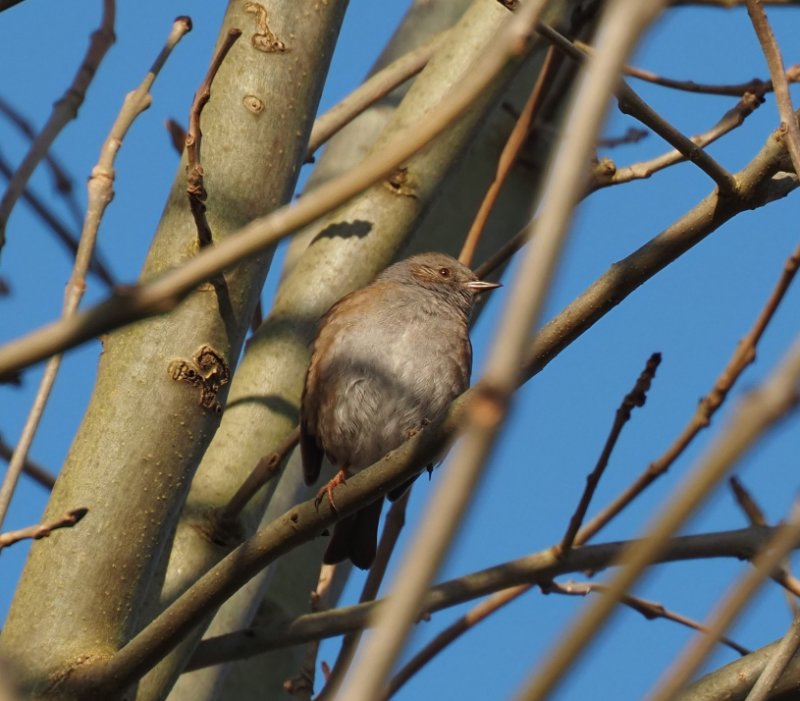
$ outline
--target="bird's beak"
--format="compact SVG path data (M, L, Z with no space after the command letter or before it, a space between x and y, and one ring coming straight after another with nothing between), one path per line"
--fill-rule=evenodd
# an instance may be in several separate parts
M494 282L477 280L468 282L465 286L476 294L479 294L497 288L502 287L502 284Z

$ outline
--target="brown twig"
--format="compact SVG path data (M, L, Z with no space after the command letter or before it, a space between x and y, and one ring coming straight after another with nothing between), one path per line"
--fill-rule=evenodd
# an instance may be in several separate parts
M425 43L400 57L377 72L342 100L316 119L312 127L307 148L306 162L312 162L316 151L339 131L370 107L406 81L418 74L425 66L442 43L446 32L442 32L434 36Z
M65 225L39 197L26 187L22 193L22 197L35 213L67 248L73 256L77 253L78 245L78 237L72 232ZM90 271L94 274L110 289L115 288L116 282L100 256L96 251L91 260ZM13 171L5 159L0 155L0 172L7 180L13 176Z
M47 537L55 530L65 528L69 528L75 525L88 513L88 509L84 508L78 508L70 511L60 518L55 520L27 527L22 529L0 533L0 550L19 541L27 539L32 539L36 540Z
M412 491L410 487L401 497L394 502L388 512L374 562L369 571L359 598L359 604L374 601L382 583L390 560L405 524L407 505ZM337 690L354 657L363 632L359 629L348 633L344 636L335 662L326 679L326 684L314 701L328 701Z
M204 186L200 153L202 134L200 123L201 114L211 95L211 86L217 73L229 51L242 34L241 29L231 28L214 57L208 71L194 97L190 112L188 131L185 138L185 147L187 155L187 193L191 210L197 227L199 247L203 247L212 244L212 233L206 217L206 205L207 193Z
M594 168L592 182L590 186L591 191L604 187L646 178L668 167L686 161L687 157L676 149L646 161L619 168L609 159L602 158ZM717 123L704 133L690 137L691 141L699 147L703 148L742 125L746 119L762 104L763 98L757 93L745 93L734 107L727 111Z
M729 484L734 494L734 496L738 504L747 517L752 526L764 526L768 525L763 512L752 496L736 476L729 478Z
M531 583L501 590L475 606L468 612L440 632L404 665L391 679L380 701L387 701L398 691L419 671L438 654L467 631L472 629L489 616L534 587Z
M55 477L47 470L26 457L22 470L36 482L46 489L51 490L55 483ZM14 448L6 442L0 434L0 457L7 462L11 460L14 453Z
M769 525L762 510L752 495L736 477L731 477L729 481L737 503L743 511L751 525L761 527ZM788 558L781 565L776 572L771 575L773 579L784 588L790 608L794 617L798 615L797 597L800 596L800 581L790 573L790 562Z
M739 97L748 92L762 94L774 91L773 81L755 78L748 81L735 84L708 84L700 83L690 80L677 80L658 75L654 72L628 65L622 71L627 75L656 85L686 92L725 96ZM788 82L800 82L800 65L793 65L784 73ZM575 46L589 54L595 51L594 47L579 40L574 40Z
M86 288L86 276L94 251L101 220L106 208L113 198L114 165L117 154L127 132L136 117L148 107L151 101L149 90L157 75L173 48L191 28L191 22L188 17L177 17L166 42L147 75L137 89L126 95L123 105L101 149L98 161L87 184L88 196L88 205L71 275L67 286L62 312L62 318L74 317ZM47 364L14 455L10 462L0 490L0 525L3 522L29 450L33 440L60 367L62 356L58 354L51 357Z
M622 113L629 114L650 128L696 165L715 181L722 195L737 195L737 183L731 174L701 148L659 115L624 81L620 81L616 94L619 108ZM537 32L575 61L582 62L586 59L586 55L565 37L551 27L540 23L537 27Z
M623 135L615 137L604 137L599 139L597 143L598 147L611 148L616 148L625 145L638 143L650 135L649 131L633 127L629 127Z
M291 695L296 696L302 695L305 699L310 699L313 694L315 678L316 662L321 642L319 639L310 641L298 674L287 680L283 683L284 690ZM310 610L312 614L329 610L331 587L334 577L336 566L323 564L321 568L318 583L310 598Z
M298 444L300 435L299 427L295 427L287 436L273 453L262 457L231 499L219 513L218 522L223 528L236 519L249 501L260 489L278 474L280 467L289 454Z
M50 150L43 159L49 168L55 189L64 200L76 224L80 225L83 219L82 209L75 196L74 178L70 176ZM30 121L0 96L0 110L31 142L35 139L36 133Z
M660 618L671 621L700 632L708 632L707 627L697 621L671 611L666 608L660 603L629 595L625 595L619 602L644 616L648 620L654 620ZM564 595L579 596L585 597L592 593L603 593L607 591L607 587L601 583L579 582L570 581L562 584L556 582L540 587L545 594L555 593ZM720 641L741 655L748 655L752 651L727 637L722 637Z
M45 125L32 144L28 152L12 178L0 202L0 250L5 242L5 232L9 217L15 204L26 188L29 179L39 162L49 153L52 143L67 123L74 119L85 97L86 92L103 58L115 39L114 29L116 6L114 0L104 0L101 25L91 36L89 47L71 84L60 99L55 102L52 112Z
M764 549L757 553L752 562L753 566L727 591L708 619L706 635L694 637L664 674L653 693L648 696L649 701L670 701L688 681L690 677L711 651L723 633L735 619L746 604L750 602L765 580L800 541L800 502L796 502L789 519L779 527ZM794 357L800 361L800 344L796 344L795 350L799 353Z
M701 431L709 426L713 416L725 400L733 386L747 367L754 361L757 346L800 266L800 244L785 262L782 273L767 302L750 330L738 344L730 360L717 379L709 393L700 401L692 418L672 445L657 459L618 497L583 527L576 542L583 543L592 537L655 480L667 471Z
M605 543L573 549L562 558L556 558L551 547L536 553L439 584L430 589L421 608L421 615L431 614L491 594L506 596L511 589L545 583L560 575L590 570L597 572L619 564L619 556L633 541L622 543ZM244 658L271 650L303 643L316 638L329 638L374 624L374 613L384 600L337 609L319 615L303 615L291 620L236 632L203 641L187 669L191 670ZM660 563L715 557L728 557L736 559L751 559L776 532L775 528L751 528L672 538L666 551L657 558Z
M570 550L574 542L600 480L606 468L612 452L625 425L629 421L634 408L645 406L646 396L661 361L661 353L653 353L648 360L644 369L638 378L633 389L626 395L616 412L614 421L602 451L592 472L587 476L585 488L577 507L571 518L567 529L560 544L556 547L557 553L561 554Z
M714 443L673 493L645 530L642 538L625 551L620 560L621 566L609 580L607 594L590 602L576 622L567 628L548 652L544 661L532 674L518 699L522 701L541 701L596 635L623 596L629 592L645 571L657 558L677 530L681 528L730 470L734 469L779 423L798 408L800 393L800 338L798 338L765 380L739 403ZM800 526L800 520L789 529L781 528L771 542L775 547L773 551L755 556L753 570L763 575L777 553L783 555L797 545ZM709 625L710 632L705 638L717 640L716 635L724 629L715 622ZM761 582L759 578L747 578L747 586L752 587ZM683 681L676 674L669 684L682 685ZM736 593L745 594L744 586ZM781 552L787 544L790 549Z
M661 170L678 163L684 162L687 158L682 152L675 149L650 160L619 168L609 159L603 158L594 166L592 181L585 194L588 195L600 188L646 178ZM762 98L758 93L752 94L748 93L743 95L737 104L725 113L719 121L707 131L699 135L691 137L691 141L701 147L707 146L741 125L750 114L761 105ZM528 227L525 227L513 237L480 266L476 270L476 274L482 279L505 264L528 240Z
M504 184L530 134L534 118L546 94L546 90L552 83L551 79L560 64L554 48L550 47L547 52L535 83L525 104L507 140L499 157L495 175L487 190L477 213L474 218L459 255L459 261L467 267L471 266L478 243Z
M796 173L800 176L800 127L795 116L788 85L787 77L780 51L766 15L760 0L746 0L747 10L766 59L774 87L776 101L783 127L786 131L787 139L787 147Z

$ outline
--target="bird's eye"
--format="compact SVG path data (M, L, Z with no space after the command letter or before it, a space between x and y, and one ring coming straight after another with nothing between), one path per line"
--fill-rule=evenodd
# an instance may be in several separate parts
M441 277L446 279L450 277L451 273L451 272L450 268L446 267L443 267L439 268L438 272Z

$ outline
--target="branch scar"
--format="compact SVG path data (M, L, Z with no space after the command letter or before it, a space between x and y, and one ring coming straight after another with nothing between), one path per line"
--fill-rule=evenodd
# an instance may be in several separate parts
M285 43L278 38L270 29L268 23L268 14L266 9L263 5L253 2L247 2L244 7L246 12L255 14L256 31L251 38L251 43L254 48L265 53L282 53L290 50Z
M200 396L198 402L201 407L221 413L222 407L216 396L220 389L230 381L230 371L223 357L216 351L208 345L203 345L189 361L182 359L175 359L168 365L168 372L174 381L187 383L200 389Z

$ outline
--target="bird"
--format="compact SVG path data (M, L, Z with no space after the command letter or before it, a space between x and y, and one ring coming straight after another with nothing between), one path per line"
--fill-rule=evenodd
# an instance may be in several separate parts
M501 284L481 280L467 267L445 253L433 252L414 255L386 268L372 283L341 298L319 321L300 404L300 446L305 482L310 486L318 480L324 455L340 471L317 493L317 507L326 495L335 511L334 489L352 475L368 467L441 415L453 399L468 388L472 363L472 348L468 333L469 321L477 296ZM383 497L336 523L322 561L330 565L349 559L357 568L370 569L376 555L378 526L383 502ZM411 482L388 494L391 501L399 497Z

